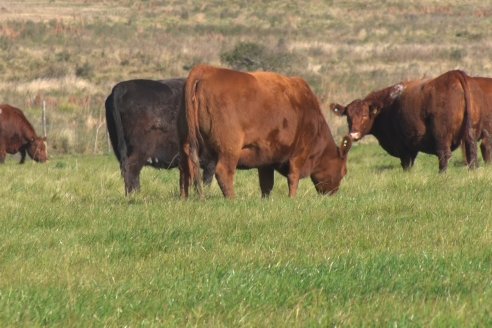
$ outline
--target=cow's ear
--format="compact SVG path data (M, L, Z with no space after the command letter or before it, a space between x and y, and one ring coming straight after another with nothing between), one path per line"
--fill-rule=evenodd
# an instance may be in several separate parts
M341 116L345 115L346 113L346 107L343 106L339 104L331 103L330 106L330 110L332 110L336 115Z
M375 117L376 116L381 112L381 108L379 106L375 105L370 105L370 107L369 105L370 115Z
M339 154L340 158L344 159L347 155L352 145L352 140L350 136L347 135L343 137L341 144L338 150L339 150Z

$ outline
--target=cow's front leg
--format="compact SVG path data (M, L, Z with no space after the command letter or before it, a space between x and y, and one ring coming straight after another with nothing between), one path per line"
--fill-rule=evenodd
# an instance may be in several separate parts
M414 153L410 153L405 155L400 158L401 165L403 169L403 170L408 171L413 167L417 154L416 152Z
M451 157L451 151L449 147L446 149L440 149L437 151L437 155L439 160L439 173L444 173L447 169L448 164L449 160Z
M262 197L268 197L270 194L273 188L274 182L274 169L271 167L259 167L258 170L260 187L262 195Z

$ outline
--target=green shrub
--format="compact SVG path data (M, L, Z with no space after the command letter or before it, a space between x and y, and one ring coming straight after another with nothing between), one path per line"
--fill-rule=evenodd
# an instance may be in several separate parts
M268 49L262 45L250 42L240 42L230 51L222 53L220 57L223 62L232 68L237 70L256 71L254 70L274 71L286 74L291 74L296 72L302 60L302 56L294 53L288 52L282 49L272 50Z
M75 71L75 75L79 77L86 78L91 77L93 73L93 67L89 62L85 61L84 63L80 64L77 65Z
M245 43L241 42L235 46L233 50L221 54L221 60L234 69L251 71L256 70L265 69L266 64L268 60L266 53L265 48L259 44L246 42Z

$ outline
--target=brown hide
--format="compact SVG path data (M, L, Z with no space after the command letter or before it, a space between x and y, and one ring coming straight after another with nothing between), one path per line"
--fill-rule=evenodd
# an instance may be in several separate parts
M480 77L469 77L469 84L475 91L475 96L477 87L481 93L473 98L475 106L478 106L480 110L480 116L479 120L481 124L475 127L476 129L476 136L478 140L482 140L480 146L483 159L485 163L490 163L492 159L491 157L492 151L492 78Z
M355 100L347 106L332 104L331 108L337 115L346 115L351 135L356 141L368 134L374 135L378 140L380 144L390 155L400 158L402 167L406 169L411 168L419 151L439 156L439 168L441 172L446 170L451 153L463 140L466 144L469 167L474 167L476 163L476 132L480 130L481 120L479 108L476 104L476 100L480 98L481 91L471 82L463 71L451 71L431 80L419 80L400 83L372 93L361 100Z
M299 179L310 176L318 192L328 194L336 192L346 171L347 153L351 145L349 137L343 140L341 150L336 146L328 126L321 112L317 98L303 79L266 72L247 73L201 65L194 68L189 74L186 86L185 97L187 121L187 133L182 137L181 176L181 196L187 198L189 182L199 183L197 159L199 153L205 150L217 158L216 178L225 197L234 197L233 179L237 168L258 168L262 195L267 196L273 188L274 169L288 177L289 195L295 197Z
M0 104L0 163L4 163L7 153L12 154L19 152L21 153L21 157L20 164L24 163L25 159L26 153L34 160L38 162L45 162L47 158L46 139L37 136L32 126L20 109L6 104Z

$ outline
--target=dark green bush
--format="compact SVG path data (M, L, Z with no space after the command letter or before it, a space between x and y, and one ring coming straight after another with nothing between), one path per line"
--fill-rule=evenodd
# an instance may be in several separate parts
M86 78L92 76L93 70L93 66L86 61L80 65L77 65L75 71L75 75L79 77Z
M250 42L240 42L230 51L222 53L220 57L224 63L234 69L239 70L253 71L257 70L270 71L274 71L286 74L293 74L298 71L302 58L301 56L287 51L280 48L277 50L271 50L259 44Z

